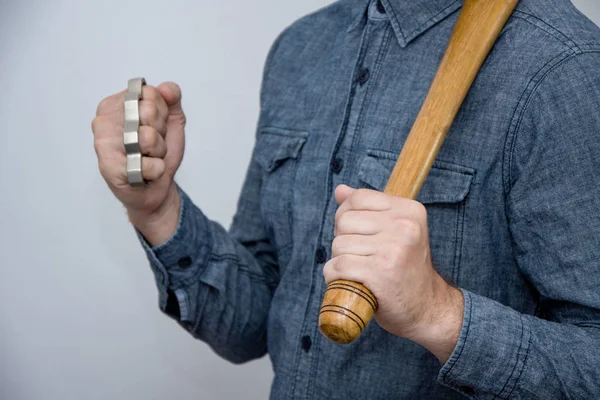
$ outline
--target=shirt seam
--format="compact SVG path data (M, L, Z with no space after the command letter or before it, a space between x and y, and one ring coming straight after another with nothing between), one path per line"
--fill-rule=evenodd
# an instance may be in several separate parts
M527 362L529 361L529 354L533 337L534 336L530 333L526 351L525 354L522 366L518 376L516 377L515 382L513 386L507 396L507 398L511 398L510 397L520 382L521 376L523 375L523 371L525 370L527 366ZM523 320L523 316L521 316L522 321Z
M208 268L211 263L227 261L233 262L238 267L239 271L248 277L252 281L260 283L269 282L265 277L254 272L249 268L248 264L244 263L240 258L234 255L217 255L209 253L209 256L205 258L203 263L204 267L197 268L197 271L188 277L175 279L169 274L170 278L169 288L173 290L187 288L196 284L200 281L205 284L202 280L201 277L206 268Z
M455 1L450 4L431 17L420 25L409 32L405 32L402 28L398 21L398 16L396 12L393 7L387 7L387 9L390 9L395 20L390 22L397 27L402 37L403 47L407 45L414 39L418 36L428 31L428 30L434 26L429 24L436 23L440 22L447 17L453 13L446 14L443 18L439 19L438 18L445 13L450 9L454 7L461 2Z
M519 340L519 346L516 355L516 359L511 372L503 386L497 396L502 399L508 398L512 392L514 385L513 386L508 394L505 396L502 395L509 385L509 383L513 377L517 368L519 364L519 355L523 346L523 341L525 332L525 328L522 316L520 316L521 328L521 336ZM520 375L522 373L519 373L519 377Z
M504 154L502 164L504 194L507 198L513 183L514 158L515 147L518 135L524 118L530 104L539 87L545 80L549 74L564 63L574 58L579 55L590 53L600 53L600 49L593 49L576 51L570 48L564 51L542 66L532 77L527 84L515 110L505 138L504 149Z
M513 17L518 18L529 23L534 26L550 35L560 42L568 47L573 50L582 50L576 42L575 42L564 33L546 22L538 17L532 14L522 10L515 10L513 13Z

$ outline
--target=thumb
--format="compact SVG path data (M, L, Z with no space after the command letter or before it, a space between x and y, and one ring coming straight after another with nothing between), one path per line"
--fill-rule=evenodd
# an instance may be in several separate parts
M340 185L336 187L334 195L337 202L340 205L357 190L343 184Z
M170 112L175 112L182 111L181 102L182 96L180 86L173 82L164 82L157 87L158 91L164 99L168 107Z

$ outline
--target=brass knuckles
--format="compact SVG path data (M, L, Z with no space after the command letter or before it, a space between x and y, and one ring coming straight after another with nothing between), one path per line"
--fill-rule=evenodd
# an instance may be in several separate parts
M124 127L123 134L124 142L127 158L127 165L126 167L128 182L132 187L144 187L146 183L143 178L142 173L142 156L139 141L139 131L140 121L139 102L142 97L142 88L146 83L144 78L136 78L128 80L128 89L124 99Z

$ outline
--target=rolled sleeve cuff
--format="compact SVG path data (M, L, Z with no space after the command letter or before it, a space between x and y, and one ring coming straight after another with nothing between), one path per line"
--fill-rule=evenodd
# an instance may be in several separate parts
M143 247L155 277L159 294L159 305L164 311L167 307L168 293L170 291L176 294L180 304L180 308L185 305L182 300L179 289L198 281L198 277L207 262L211 242L210 225L209 221L193 203L183 190L179 189L181 201L178 224L175 233L168 241L152 248L140 232L136 228L136 233Z
M451 356L439 373L438 380L441 384L450 387L471 398L508 398L519 379L524 367L528 352L531 332L528 321L520 313L497 302L462 289L465 301L463 324L457 344Z

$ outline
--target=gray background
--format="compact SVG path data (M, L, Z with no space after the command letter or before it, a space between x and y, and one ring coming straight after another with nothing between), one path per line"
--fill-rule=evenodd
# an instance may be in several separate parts
M207 346L193 339L158 311L154 281L123 210L105 186L97 170L90 126L99 99L123 89L129 77L143 75L153 84L172 79L183 87L188 123L186 157L177 179L208 216L228 226L250 155L258 109L258 93L263 63L270 44L281 30L298 17L329 3L325 0L270 0L184 1L132 0L60 1L0 0L0 398L9 400L66 399L267 399L272 372L266 359L235 367L215 356ZM579 0L575 3L599 25L600 5L599 0Z

